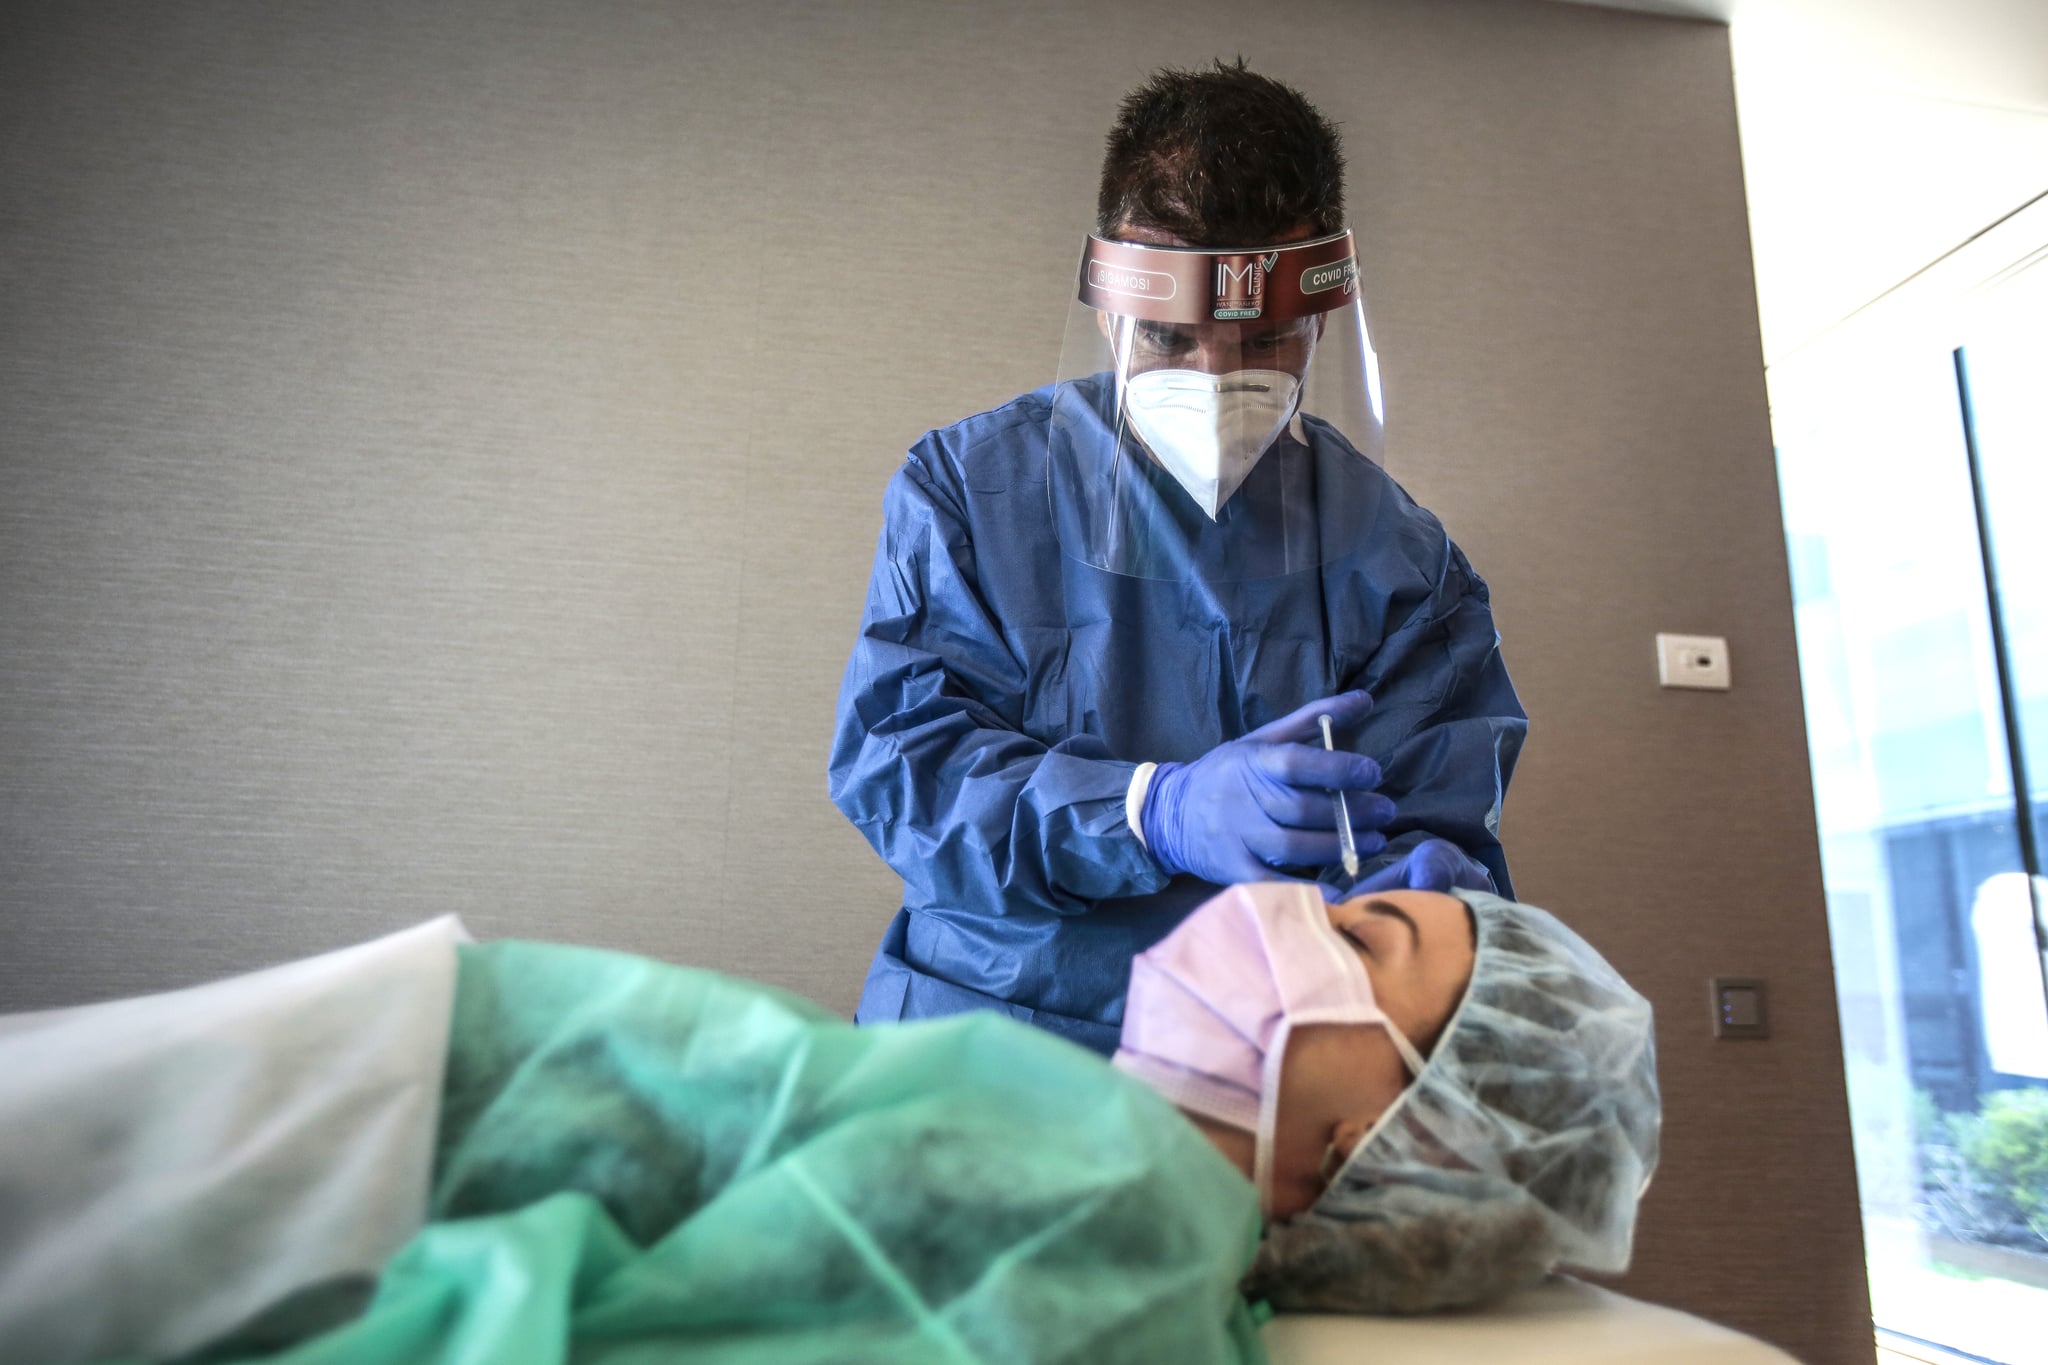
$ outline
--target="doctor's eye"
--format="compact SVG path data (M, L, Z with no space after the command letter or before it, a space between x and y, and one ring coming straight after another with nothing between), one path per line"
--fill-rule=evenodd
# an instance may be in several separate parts
M1134 329L1134 336L1138 348L1148 353L1170 355L1185 353L1193 346L1193 338L1185 329L1169 323L1139 322Z
M1308 333L1300 324L1292 324L1287 326L1269 326L1248 330L1242 338L1241 347L1245 354L1271 356L1305 345Z

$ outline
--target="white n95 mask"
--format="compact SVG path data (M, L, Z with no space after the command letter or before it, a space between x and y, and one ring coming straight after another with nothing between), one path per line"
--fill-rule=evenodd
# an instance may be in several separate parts
M1288 372L1269 370L1238 370L1219 375L1187 369L1158 369L1130 375L1124 385L1124 412L1149 449L1212 521L1294 414L1300 382Z
M1254 1134L1254 1178L1263 1208L1269 1207L1282 1065L1292 1029L1313 1024L1377 1024L1384 1028L1411 1074L1420 1074L1425 1060L1377 1004L1371 981L1355 951L1330 923L1321 893L1303 882L1274 882L1232 886L1199 907L1168 936L1133 960L1119 1048L1112 1065L1140 1080L1177 1107Z

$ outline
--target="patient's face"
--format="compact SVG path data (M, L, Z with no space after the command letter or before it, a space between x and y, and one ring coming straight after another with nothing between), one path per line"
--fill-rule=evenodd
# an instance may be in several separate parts
M1412 1079L1385 1029L1377 1025L1309 1025L1292 1030L1282 1064L1269 1213L1279 1218L1307 1210L1320 1195L1335 1167L1325 1170L1325 1157L1333 1146L1346 1155ZM1328 907L1331 923L1357 951L1382 1009L1420 1051L1428 1055L1462 997L1474 964L1474 934L1469 909L1454 896L1402 889L1356 898ZM1198 1127L1249 1176L1252 1170L1253 1134L1195 1118Z

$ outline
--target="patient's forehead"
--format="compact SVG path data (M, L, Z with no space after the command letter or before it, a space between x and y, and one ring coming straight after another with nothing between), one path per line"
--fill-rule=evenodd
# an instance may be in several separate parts
M1375 998L1390 1019L1419 1049L1427 1053L1448 1023L1470 980L1476 957L1476 932L1470 909L1457 897L1431 891L1395 890L1351 898L1328 907L1330 922L1352 942L1374 987Z

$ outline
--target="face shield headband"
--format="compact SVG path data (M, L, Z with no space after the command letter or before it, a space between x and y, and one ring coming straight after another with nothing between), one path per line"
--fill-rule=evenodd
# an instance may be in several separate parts
M1216 322L1288 322L1329 312L1355 301L1358 273L1352 235L1345 231L1312 241L1234 251L1159 247L1112 241L1090 235L1084 251L1079 280L1079 301L1098 312L1158 323L1198 325Z

